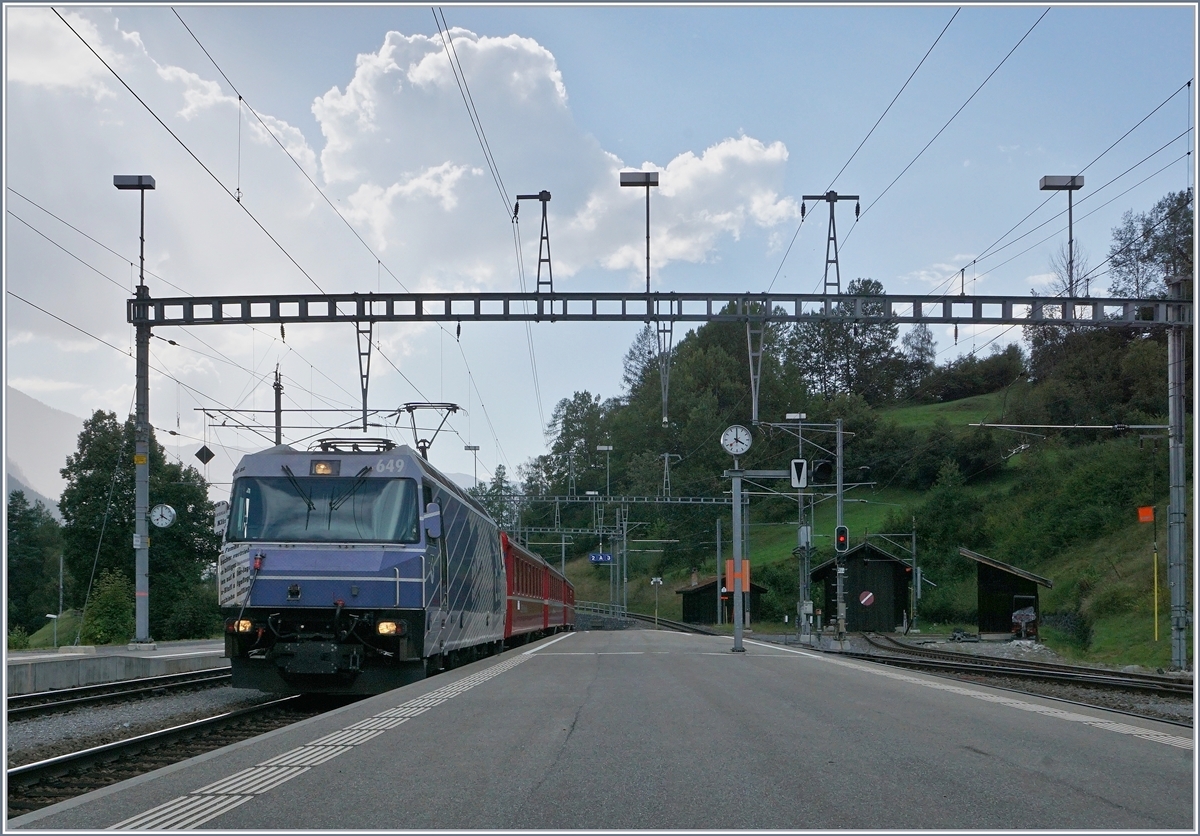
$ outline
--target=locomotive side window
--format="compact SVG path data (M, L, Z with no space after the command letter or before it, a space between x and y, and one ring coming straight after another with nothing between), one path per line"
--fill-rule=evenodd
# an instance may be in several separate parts
M310 542L388 542L414 543L419 541L417 490L415 480L404 478L369 478L362 472L354 476L337 477L297 475L286 469L281 477L243 477L235 481L227 540L233 541Z

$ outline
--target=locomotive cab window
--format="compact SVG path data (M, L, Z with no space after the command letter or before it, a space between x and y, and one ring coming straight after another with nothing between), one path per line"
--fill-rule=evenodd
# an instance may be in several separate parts
M294 474L286 465L280 477L241 477L234 482L227 537L229 541L310 542L389 542L414 543L419 540L417 484L413 479L368 477L368 467L351 476Z

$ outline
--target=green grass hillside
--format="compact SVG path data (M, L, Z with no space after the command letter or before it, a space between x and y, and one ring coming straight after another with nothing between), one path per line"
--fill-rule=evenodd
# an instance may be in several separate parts
M1144 486L1121 493L1104 488L1104 479L1128 482L1120 467L1154 468L1158 465L1128 458L1141 454L1136 443L1114 439L1079 448L1047 449L1031 471L1029 453L1013 456L983 479L971 480L955 489L980 512L981 529L998 538L995 556L1053 580L1054 588L1041 590L1042 640L1068 658L1114 665L1169 666L1171 661L1166 543L1166 474L1143 476ZM913 515L930 514L932 492L866 485L846 492L843 516L855 545L871 533L908 534ZM790 553L797 543L795 521L770 521L751 502L749 554L755 581L770 577L779 587L780 612L795 613L799 563ZM976 589L974 565L955 554L959 543L932 543L918 539L918 556L941 552L932 565L940 566L938 601L940 610L963 614L960 624L973 628ZM968 431L966 424L999 417L1002 392L951 403L899 408L884 414L909 427L927 426L944 417L958 433ZM590 566L585 558L568 564L568 575L576 585L578 600L609 600L609 569ZM647 557L634 554L630 559L628 592L630 609L649 614L655 609ZM690 585L690 568L666 570L659 597L659 614L666 618L681 618L680 596L675 592ZM814 526L815 564L832 556L831 540L836 518L833 500L816 504ZM1137 523L1136 506L1156 502L1158 519L1158 639L1154 629L1154 525ZM712 551L695 562L701 579L713 577L717 557ZM1038 496L1054 497L1041 502L1055 517L1048 522L1032 519ZM1022 550L1020 537L1026 530L1044 539L1039 548ZM925 633L952 625L921 619ZM905 520L899 530L887 531L889 520ZM1038 477L1033 499L1028 481L1033 473ZM779 625L758 625L763 630L784 629L781 615ZM1064 529L1053 535L1056 519ZM1095 496L1080 484L1094 485ZM1047 524L1053 540L1045 543ZM728 540L723 558L730 558Z

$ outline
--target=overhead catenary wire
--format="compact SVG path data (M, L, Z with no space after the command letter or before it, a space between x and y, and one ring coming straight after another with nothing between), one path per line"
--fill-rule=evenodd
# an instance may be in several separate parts
M1051 194L1041 201L1035 208L971 260L961 267L956 269L941 283L933 290L936 295L943 285L949 286L956 274L967 266L974 265L979 261L994 254L1000 250L1008 247L1011 242L1001 247L997 246L1051 200L1055 196ZM1184 90L1190 90L1193 79L1189 79L1177 88L1101 152L1079 171L1076 176L1082 175L1155 114ZM1060 212L1054 217L1060 217L1064 213ZM998 268L994 267L986 272L991 272ZM1080 202L1087 199L1087 195ZM1091 194L1095 194L1094 190Z
M505 213L513 226L518 276L522 293L526 291L516 206L511 199L505 187L480 118L470 93L465 73L458 58L444 13L438 19L439 10L431 9L449 62L473 128L504 206ZM542 402L533 333L530 323L526 321L525 326L535 400L538 411L543 437L546 431L546 425ZM527 312L527 304L523 299L522 306Z
M243 105L258 121L279 147L297 168L305 179L317 192L352 234L374 259L378 270L386 271L390 277L404 292L412 292L364 239L325 192L312 178L302 165L251 105L247 102L234 84L193 31L173 7L174 14L218 72L238 97L239 105ZM496 180L507 210L507 201L497 171ZM401 377L405 379L421 397L425 397L409 379L401 373ZM469 375L471 375L471 369L465 353L460 351ZM480 406L487 418L488 413L486 404L480 394ZM440 322L436 326L444 332L445 328ZM490 156L490 148L485 153ZM485 139L482 144L487 148ZM489 427L492 424L488 416Z
M1037 19L997 65L938 131L877 197L864 209L859 217L865 217L870 211L890 190L895 184L920 158L925 152L940 136L1002 67L1050 11L1048 6ZM851 228L842 242L843 247L858 225L857 219L855 224Z
M266 376L249 369L233 360L192 333L190 336L210 349L214 354L210 355L197 349L182 344L175 340L164 338L160 335L152 334L151 336L177 347L192 351L202 356L228 364L245 372L258 382L265 380ZM96 274L127 291L125 287L109 277L100 270L12 212L8 210L11 215L60 250ZM119 253L50 212L23 195L17 194L20 197L112 254L121 257ZM320 373L336 385L336 382L322 372ZM258 331L251 325L251 331Z
M322 288L257 218L217 176L129 85L120 75L56 9L51 8L54 13L119 82L192 158L210 177L246 214L299 271L321 292L325 292Z
M955 19L962 7L958 7L955 11L922 58L877 120L847 160L831 180L825 191L829 191L871 136L919 70ZM778 277L806 218L802 216L801 221L791 239L767 289L769 294Z

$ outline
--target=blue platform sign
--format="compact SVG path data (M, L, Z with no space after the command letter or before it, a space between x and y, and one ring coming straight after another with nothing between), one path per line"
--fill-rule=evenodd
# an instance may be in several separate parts
M613 563L613 557L611 553L592 553L589 555L591 563Z

